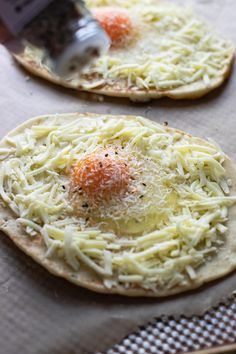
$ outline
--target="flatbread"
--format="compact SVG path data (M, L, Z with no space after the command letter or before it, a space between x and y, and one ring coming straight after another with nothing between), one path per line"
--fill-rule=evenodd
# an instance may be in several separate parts
M50 70L42 61L40 51L27 47L24 52L15 56L16 60L31 73L35 75L62 86L79 90L108 96L121 97L127 97L134 101L146 101L163 97L169 97L173 99L196 99L205 95L218 87L227 79L230 74L234 58L234 46L230 42L223 39L209 26L205 34L209 31L212 35L222 39L225 44L225 48L224 65L217 69L217 74L212 75L208 73L208 69L203 68L204 73L198 78L192 82L188 82L188 78L184 75L177 80L182 80L182 84L170 84L176 79L170 80L169 86L161 88L161 84L158 80L160 75L157 71L153 80L157 80L156 84L139 83L150 79L149 73L138 77L134 71L132 75L134 81L130 84L126 74L123 71L114 78L110 77L108 73L99 73L101 65L92 66L83 74L77 79L67 81L53 74ZM138 59L136 59L146 46L145 40L139 50L139 38L135 40L133 45L128 44L122 48L111 48L107 56L115 60L123 58L125 63L126 57L132 57L127 62L133 65L138 64ZM90 7L103 5L126 7L127 11L135 13L135 6L139 6L143 3L145 9L154 4L155 11L158 11L158 6L163 6L162 2L144 0L138 4L133 0L133 4L124 1L119 4L119 0L108 1L110 2L98 1L89 1ZM166 39L154 29L147 40L147 47L149 46L149 42L157 36L164 40ZM137 26L140 32L148 33L148 29L144 32L144 23L140 22ZM148 59L153 65L155 56L158 55L158 51ZM191 71L191 66L181 64L183 68ZM204 49L203 56L208 55L208 49ZM216 67L210 65L210 72L214 71ZM124 64L122 63L111 68L116 70L118 66ZM141 13L142 9L138 8L137 13ZM198 59L194 59L194 66ZM153 41L153 49L156 45ZM145 62L141 63L145 68ZM181 58L186 56L182 53ZM143 34L144 38L148 34ZM171 64L172 68L176 65ZM186 57L187 62L190 59ZM182 8L182 12L186 11ZM165 7L168 4L164 3ZM164 66L167 63L163 62ZM196 70L194 75L197 75Z
M17 222L15 217L9 208L3 205L1 200L0 207L0 228L20 249L53 274L64 278L75 284L97 292L110 294L114 293L129 296L151 296L160 297L172 295L197 288L206 283L224 276L236 269L236 205L230 207L228 225L228 230L225 236L224 246L220 246L218 253L207 263L199 267L196 279L191 281L189 285L177 286L171 289L161 289L155 292L138 287L128 288L121 286L113 287L109 289L105 287L101 279L92 271L82 264L80 269L77 273L71 269L64 260L55 256L46 259L45 255L47 249L41 236L30 237ZM45 116L32 119L21 125L11 132L0 142L0 149L8 147L7 139L14 136L35 125L39 125L51 118L55 118L55 116ZM230 159L226 158L224 165L226 172L226 177L232 181L232 185L230 193L231 196L236 195L236 167ZM96 118L100 115L75 113L66 115L68 120L75 118L92 117ZM183 136L187 134L165 126L166 131L178 132ZM133 119L133 117L127 117L127 119ZM199 142L203 141L199 138Z

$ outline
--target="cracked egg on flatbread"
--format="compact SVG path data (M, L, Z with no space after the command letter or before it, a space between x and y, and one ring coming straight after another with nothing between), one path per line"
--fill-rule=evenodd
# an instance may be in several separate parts
M111 46L109 51L84 70L83 74L70 80L65 80L54 75L44 62L45 53L27 43L24 52L16 56L17 61L34 74L61 85L71 88L110 96L127 97L133 100L145 101L154 98L166 96L176 99L193 99L201 97L222 84L230 73L234 55L234 45L222 36L213 28L196 15L188 8L165 1L144 0L140 1L132 0L88 0L87 4L95 17L108 34L111 40Z
M236 268L236 205L236 169L233 163L214 142L205 141L180 131L161 125L140 117L87 114L74 114L52 115L35 118L26 122L7 135L0 144L0 228L25 252L51 272L81 286L103 293L116 293L131 296L166 296L196 288L207 282L225 275Z

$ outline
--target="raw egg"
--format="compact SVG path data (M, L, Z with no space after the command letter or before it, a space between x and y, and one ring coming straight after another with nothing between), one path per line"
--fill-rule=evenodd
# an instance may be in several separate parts
M125 42L132 37L133 29L132 22L128 13L124 10L112 7L102 7L96 8L93 12L95 17L100 24L109 36L113 45L119 45Z
M73 186L83 192L86 193L89 198L95 199L99 197L106 199L108 199L115 195L120 194L126 191L129 182L130 176L128 165L123 158L118 158L118 152L110 153L112 152L103 151L105 152L94 153L90 154L75 164L73 168L71 177Z

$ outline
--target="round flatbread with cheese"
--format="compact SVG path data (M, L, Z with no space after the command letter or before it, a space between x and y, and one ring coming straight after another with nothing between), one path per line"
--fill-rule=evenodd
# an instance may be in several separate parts
M128 97L132 100L138 100L142 101L167 96L176 99L193 99L201 97L222 84L229 75L234 56L234 47L231 42L225 39L220 35L209 25L195 15L187 8L181 7L169 2L164 1L144 0L140 1L132 0L88 0L87 4L94 15L111 38L111 46L108 53L100 58L84 70L83 74L72 80L64 80L53 74L45 63L45 53L26 42L25 52L16 56L17 61L31 72L48 80L70 88L111 96Z
M40 117L28 121L7 135L0 144L0 228L14 241L16 245L55 275L63 277L76 284L98 292L119 294L131 296L166 296L196 288L207 282L225 275L236 268L236 168L228 157L213 143L193 137L183 132L161 125L140 117L87 114L77 113Z

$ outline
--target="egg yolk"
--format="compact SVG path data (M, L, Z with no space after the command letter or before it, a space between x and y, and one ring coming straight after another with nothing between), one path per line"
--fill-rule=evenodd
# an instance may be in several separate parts
M72 181L73 187L78 189L80 191L86 193L88 197L93 198L101 198L108 199L115 195L120 194L126 191L129 181L130 175L128 166L126 162L115 155L113 156L108 152L104 152L99 154L94 153L89 155L82 160L77 162L74 166L72 172Z
M133 26L131 20L129 16L125 10L121 10L117 8L107 7L102 7L100 8L94 9L93 13L96 19L100 24L101 26L107 33L110 38L113 45L121 44L131 37L133 30Z

